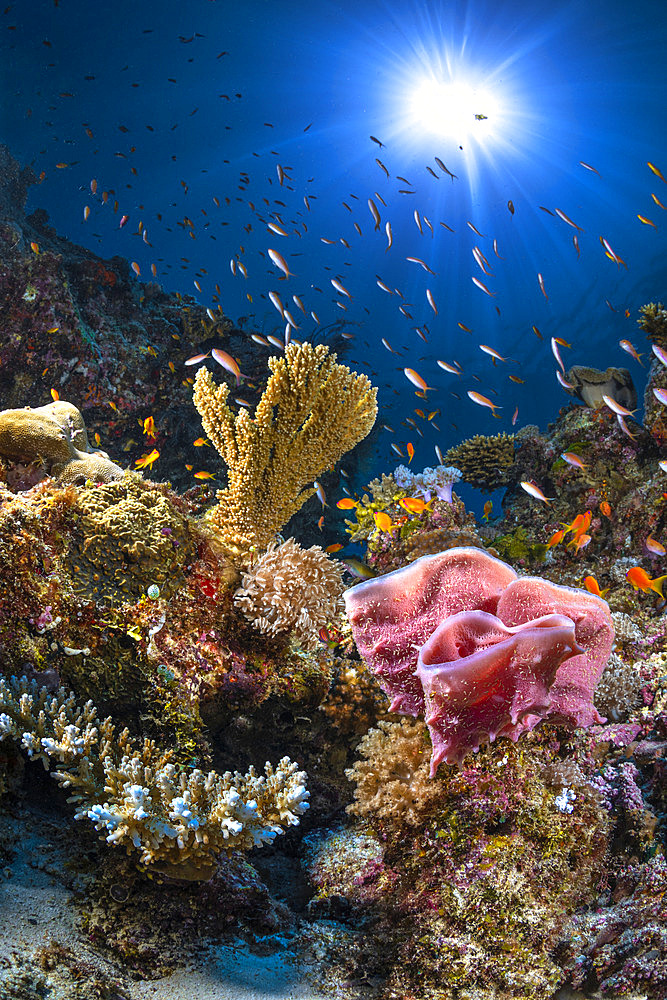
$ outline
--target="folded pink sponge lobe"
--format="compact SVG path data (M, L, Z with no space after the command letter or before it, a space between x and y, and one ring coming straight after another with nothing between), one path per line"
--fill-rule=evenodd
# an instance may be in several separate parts
M390 711L414 715L425 713L433 744L431 775L442 761L460 762L468 751L503 734L515 740L547 716L579 727L602 721L592 702L593 691L611 653L614 631L607 603L591 594L532 577L519 578L511 567L477 548L456 548L420 559L395 572L363 582L345 592L346 608L357 646L391 698Z

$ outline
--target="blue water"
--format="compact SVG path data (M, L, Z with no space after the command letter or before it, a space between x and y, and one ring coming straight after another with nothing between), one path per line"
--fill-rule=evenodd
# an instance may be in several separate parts
M295 336L312 337L317 325L290 300L295 293L325 326L341 319L353 335L345 361L370 373L380 389L380 422L390 424L376 456L378 472L398 462L389 444L415 444L414 468L435 463L434 444L444 450L468 434L505 431L533 421L544 426L570 398L557 385L549 338L558 335L573 345L562 352L565 364L627 365L642 390L644 372L617 344L626 337L644 352L646 340L635 324L640 304L665 298L667 210L652 201L652 191L667 206L667 184L649 170L647 160L667 174L667 6L657 0L598 2L329 2L190 0L95 5L86 0L23 0L8 4L0 15L0 140L45 178L31 193L29 208L45 207L58 232L104 256L119 254L140 265L142 280L151 280L151 263L166 290L194 294L204 306L212 305L217 281L225 314L265 333L282 333L285 324L266 296L277 290L300 327ZM425 79L440 84L465 81L481 90L479 108L453 127L416 95ZM295 275L285 282L265 254L270 247L281 251ZM481 391L501 407L499 420L467 398L467 390ZM402 371L413 367L433 388L422 401ZM460 378L441 371L435 360L457 361L464 373ZM605 256L601 236L627 264L627 270ZM494 366L480 343L513 360ZM478 246L492 275L484 275L471 253ZM414 415L414 408L442 411L430 422ZM381 211L381 229L375 232L368 199ZM247 279L229 269L232 257L245 263ZM287 238L267 231L269 220L284 226ZM340 280L353 298L335 292L330 279ZM578 232L555 214L557 207L584 231ZM413 416L424 436L400 421ZM405 297L379 289L376 276ZM137 231L140 219L148 231L150 247ZM493 297L472 283L473 276L486 284ZM380 344L383 336L400 355L391 354ZM427 287L437 305L437 316L426 299ZM436 155L457 178L442 173ZM434 276L406 256L422 259ZM391 250L383 227L392 226ZM103 206L101 190L114 192Z

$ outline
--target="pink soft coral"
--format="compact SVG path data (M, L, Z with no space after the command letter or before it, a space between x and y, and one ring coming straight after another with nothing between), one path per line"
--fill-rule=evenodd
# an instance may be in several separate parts
M592 702L592 694L610 654L614 633L607 603L593 595L535 578L519 578L512 568L476 548L457 548L418 560L404 568L353 587L344 594L348 615L358 647L391 697L391 711L414 715L426 711L433 744L432 775L442 760L456 762L481 743L505 734L514 740L548 715L573 725L585 726L602 721Z

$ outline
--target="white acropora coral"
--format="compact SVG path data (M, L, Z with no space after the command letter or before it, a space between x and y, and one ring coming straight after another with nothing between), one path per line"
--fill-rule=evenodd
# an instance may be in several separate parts
M40 759L47 770L55 760L60 767L52 776L71 793L68 800L76 805L75 819L90 819L108 843L123 846L128 854L136 850L145 865L179 866L201 869L205 878L219 852L251 848L271 841L287 827L296 824L309 806L304 774L285 756L275 768L267 762L264 775L258 775L251 766L246 774L182 769L169 762L169 752L160 752L152 741L145 740L140 750L133 745L127 729L117 736L111 719L100 721L92 701L78 707L74 695L62 688L54 695L26 678L0 679L0 741L8 737L20 743L31 759Z

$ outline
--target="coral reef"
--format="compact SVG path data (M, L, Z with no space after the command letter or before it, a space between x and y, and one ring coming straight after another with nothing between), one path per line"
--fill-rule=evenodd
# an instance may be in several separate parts
M305 775L286 757L274 768L267 762L264 776L258 776L252 768L246 773L205 774L196 768L189 773L170 762L171 755L147 740L140 749L133 745L127 729L118 734L110 719L100 720L91 701L79 708L73 693L61 688L54 695L25 678L0 679L0 741L8 737L20 743L32 760L41 760L47 770L54 759L59 767L52 776L70 792L68 800L76 805L75 819L88 818L109 844L123 846L127 853L138 850L142 863L165 869L183 865L193 877L208 877L219 851L245 849L270 842L308 808L308 794L304 785Z
M639 327L645 332L650 340L655 344L662 347L667 347L667 311L662 303L655 303L651 302L640 307L640 317L637 322Z
M507 485L514 460L514 435L503 433L493 436L477 435L458 444L446 453L445 460L459 468L465 481L479 490L491 491Z
M201 416L204 429L228 467L228 486L218 494L218 504L209 517L229 544L245 549L253 545L263 549L273 540L276 533L315 491L312 481L368 434L374 423L377 411L376 393L366 376L354 374L322 345L303 344L289 344L283 357L268 359L272 374L252 417L244 410L235 416L227 403L229 388L224 384L216 387L207 369L199 369L194 386L194 402Z
M296 640L306 648L317 647L320 631L337 619L342 609L343 567L331 560L318 545L305 550L291 538L280 544L272 543L253 565L243 573L242 586L234 593L234 604L254 625L260 632L273 636L290 631Z
M312 877L323 898L341 894L351 908L350 920L364 925L369 939L360 963L370 972L381 967L386 977L382 997L437 997L446 1000L480 996L503 1000L548 1000L565 977L552 953L571 915L593 899L603 868L611 823L592 781L596 764L583 746L569 747L569 755L576 754L577 766L564 774L551 727L529 734L524 743L484 747L460 769L441 771L434 780L428 777L428 737L422 722L402 719L371 730L360 745L360 758L348 774L355 783L355 800L349 811L360 820L346 837L354 845L359 867L340 861L350 855L340 837L309 839L307 860Z

